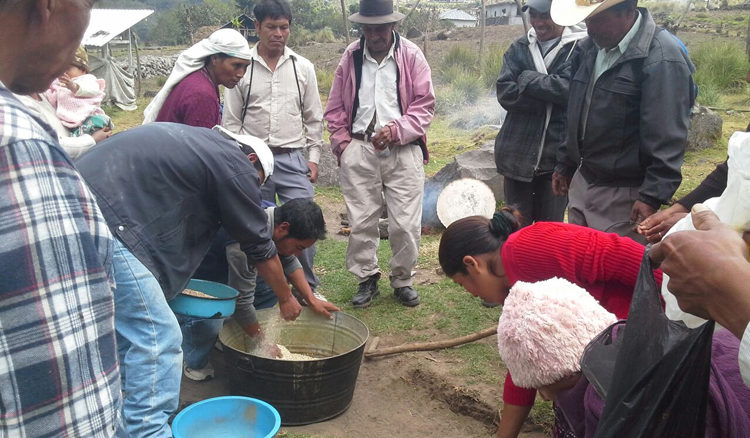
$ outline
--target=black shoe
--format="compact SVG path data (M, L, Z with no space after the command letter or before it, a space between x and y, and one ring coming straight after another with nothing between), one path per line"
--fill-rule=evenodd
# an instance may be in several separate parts
M487 308L493 308L497 307L501 305L501 303L497 302L492 302L484 300L483 299L481 305Z
M403 305L408 307L412 307L416 306L420 304L420 298L418 294L415 289L411 286L405 286L405 287L394 288L394 293L399 302Z
M360 283L356 294L351 301L354 308L367 308L371 303L372 299L379 295L378 285L378 281L381 275L379 272L367 278L364 282Z

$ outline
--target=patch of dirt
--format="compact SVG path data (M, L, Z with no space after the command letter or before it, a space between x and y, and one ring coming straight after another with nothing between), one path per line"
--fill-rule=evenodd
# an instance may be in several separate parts
M282 427L281 433L310 435L316 437L347 438L351 437L366 438L396 437L425 438L437 436L476 437L489 437L494 435L498 419L498 397L502 388L486 384L473 384L469 389L456 373L461 364L439 351L407 353L366 360L361 365L351 405L347 411L335 418L320 423L291 427ZM231 393L226 376L234 370L225 370L222 352L213 349L210 359L216 370L216 379L204 382L194 382L183 378L180 408L203 399ZM520 436L528 438L541 438L547 435L529 426ZM402 340L387 337L381 339L381 345L398 345Z

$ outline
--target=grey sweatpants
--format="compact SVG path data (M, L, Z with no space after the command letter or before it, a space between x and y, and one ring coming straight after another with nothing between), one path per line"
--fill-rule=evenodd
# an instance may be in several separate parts
M378 220L381 215L384 197L389 219L388 230L392 256L389 262L390 270L390 283L393 288L411 286L418 255L421 233L422 204L424 191L424 173L422 152L419 146L415 144L393 147L389 156L380 158L371 143L353 139L341 156L340 182L351 229L346 257L348 270L355 275L360 283L379 272L377 253L379 242Z

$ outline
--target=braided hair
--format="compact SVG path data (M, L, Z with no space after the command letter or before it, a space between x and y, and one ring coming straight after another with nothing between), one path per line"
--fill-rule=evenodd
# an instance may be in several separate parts
M451 277L458 273L467 274L466 268L463 262L463 258L468 255L472 256L496 252L513 232L517 231L520 227L519 212L513 208L505 206L495 213L491 219L480 216L472 216L458 220L450 225L443 234L440 242L438 254L440 265L446 275Z

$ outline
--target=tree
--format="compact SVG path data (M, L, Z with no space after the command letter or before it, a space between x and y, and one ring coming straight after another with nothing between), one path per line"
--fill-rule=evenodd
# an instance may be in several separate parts
M235 4L237 8L247 15L252 15L254 7L255 7L255 2L252 0L235 0Z

